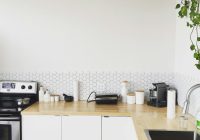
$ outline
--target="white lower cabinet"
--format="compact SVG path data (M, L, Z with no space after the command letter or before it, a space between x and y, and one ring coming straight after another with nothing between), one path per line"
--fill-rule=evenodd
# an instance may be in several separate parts
M63 116L62 119L62 140L101 140L101 116Z
M41 115L27 115L23 116L22 117L22 140L61 140L61 116L42 115Z
M137 137L136 136L135 127L134 129L133 121L131 117L102 117L102 140L136 140Z
M22 116L22 140L136 140L136 133L134 127L133 122L131 117L112 117L90 116L63 116L43 115L24 115L26 116Z

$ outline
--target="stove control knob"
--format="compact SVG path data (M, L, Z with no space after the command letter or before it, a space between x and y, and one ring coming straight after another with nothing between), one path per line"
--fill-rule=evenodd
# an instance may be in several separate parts
M33 88L30 84L28 87L29 91L30 90Z
M16 110L21 111L22 111L22 108L19 108Z
M24 84L23 86L22 84L21 89L25 89L26 88Z

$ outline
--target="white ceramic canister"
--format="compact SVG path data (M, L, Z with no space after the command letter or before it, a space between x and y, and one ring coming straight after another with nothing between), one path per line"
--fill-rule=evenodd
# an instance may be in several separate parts
M121 92L122 102L125 103L127 102L127 98L128 90L129 82L127 81L122 81L121 84Z
M59 102L60 98L60 96L59 95L55 95L55 102Z
M127 96L127 104L135 104L135 99L136 101L135 97L135 93L128 93Z
M143 90L139 90L135 92L136 100L136 104L144 104L144 91Z
M55 96L50 96L50 101L53 102L55 101Z

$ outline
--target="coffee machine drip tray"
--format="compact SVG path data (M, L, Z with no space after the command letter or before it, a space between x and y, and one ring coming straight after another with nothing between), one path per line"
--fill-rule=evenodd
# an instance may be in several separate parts
M158 107L166 107L167 105L167 101L157 101L157 99L155 98L151 98L150 101L147 102L147 105Z

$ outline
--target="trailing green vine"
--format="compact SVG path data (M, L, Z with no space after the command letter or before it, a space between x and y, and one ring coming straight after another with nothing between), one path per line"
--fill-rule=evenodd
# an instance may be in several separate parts
M194 57L197 61L196 66L200 71L200 51L199 47L200 39L199 33L200 21L200 6L199 2L200 0L182 0L181 2L176 5L176 9L178 9L178 14L180 18L184 18L185 17L189 18L189 21L187 21L187 25L191 30L190 38L191 44L190 48L194 53Z

